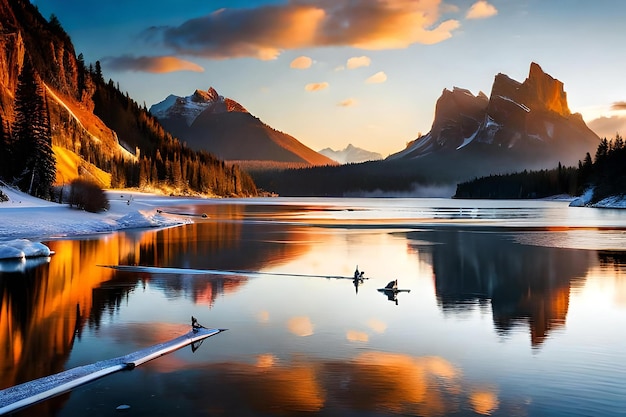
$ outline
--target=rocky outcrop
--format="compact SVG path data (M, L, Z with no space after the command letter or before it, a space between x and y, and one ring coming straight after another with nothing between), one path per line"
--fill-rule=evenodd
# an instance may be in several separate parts
M38 78L45 86L53 145L64 148L76 154L80 152L81 143L96 143L104 154L117 155L125 154L115 133L93 114L95 85L90 75L76 56L73 44L58 22L49 22L40 15L36 7L27 0L0 0L0 120L9 128L14 120L14 104L18 83L18 78L25 60L30 60ZM73 173L64 173L64 181L66 182L79 175L77 171Z
M545 73L537 63L531 63L528 77L522 84L502 73L495 76L489 99L482 92L475 96L467 90L456 88L451 91L445 89L437 102L434 121L430 132L410 143L405 150L390 156L389 160L420 158L435 152L470 152L476 163L485 163L496 154L507 154L507 158L518 162L517 166L510 168L552 168L560 162L565 165L573 165L588 152L593 152L599 143L599 138L585 124L580 114L570 112L562 82Z
M17 86L17 81L20 70L23 64L23 59L25 55L25 46L20 32L12 32L2 31L0 34L0 116L6 120L13 120L13 105L14 97Z

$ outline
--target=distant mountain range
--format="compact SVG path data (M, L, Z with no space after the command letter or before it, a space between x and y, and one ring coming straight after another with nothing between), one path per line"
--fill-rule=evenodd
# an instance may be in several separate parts
M341 164L352 163L358 163L383 159L381 154L356 147L350 144L342 150L334 150L330 148L325 148L319 151L319 153Z
M274 129L252 115L241 105L232 99L221 96L212 86L206 91L196 90L192 95L185 97L171 95L161 102L151 106L150 113L158 119L165 129L195 150L206 150L225 160L244 161L264 161L270 163L283 163L298 166L333 165L337 163L304 145L292 136Z

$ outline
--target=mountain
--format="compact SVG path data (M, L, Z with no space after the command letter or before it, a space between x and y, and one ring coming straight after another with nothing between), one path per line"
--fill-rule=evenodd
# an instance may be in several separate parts
M319 151L319 153L341 164L352 163L359 163L363 162L383 159L381 154L356 147L350 144L345 149L336 151L330 148L326 148Z
M87 177L97 182L103 187L137 187L179 193L197 193L221 195L256 195L256 188L251 178L236 166L228 164L205 152L196 152L183 145L163 128L153 116L117 88L112 80L105 82L100 63L86 64L81 53L77 55L71 40L55 16L51 16L49 21L42 17L36 6L27 0L0 0L0 126L0 175L5 181L17 184L31 171L35 179L36 165L27 166L25 161L36 159L32 151L22 159L15 157L28 147L16 132L16 119L25 114L16 104L19 95L20 77L28 72L36 85L34 96L45 103L40 111L46 125L36 134L38 142L45 143L54 152L56 177L55 185L62 190L64 185L79 177Z
M489 163L496 157L504 157L513 164L509 169L552 168L560 162L565 166L574 165L588 152L593 152L599 143L599 137L587 127L580 114L570 112L562 82L545 73L537 63L531 63L528 78L522 83L501 74L496 75L489 99L482 91L476 96L465 89L455 87L452 91L445 89L436 104L435 117L430 132L410 143L406 149L389 156L389 160L428 158L436 154L463 153L476 164Z
M231 99L220 96L212 86L206 91L196 90L192 95L185 97L170 95L164 100L150 107L150 111L166 129L193 149L208 151L226 160L243 161L262 161L274 163L286 163L298 166L332 165L336 162L310 149L293 137L272 128L248 112L242 105Z
M287 196L305 195L352 196L452 196L458 183L485 176L528 170L552 169L558 166L575 166L589 152L593 155L600 142L599 137L586 126L580 114L571 114L562 82L545 73L537 63L531 63L528 79L521 83L503 74L496 75L489 98L481 91L477 96L462 88L445 89L436 103L434 120L430 132L410 142L404 150L391 155L384 160L332 167L316 167L308 169L254 173L255 183L263 189Z

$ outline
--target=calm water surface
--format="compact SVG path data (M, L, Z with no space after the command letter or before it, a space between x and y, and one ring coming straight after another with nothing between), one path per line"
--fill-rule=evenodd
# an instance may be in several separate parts
M21 416L223 416L476 416L625 416L626 410L626 211L570 208L563 202L494 202L427 199L272 199L268 200L228 200L171 208L184 213L205 213L210 217L185 226L160 230L136 230L81 239L45 242L57 253L48 262L22 271L0 272L0 389L98 360L126 354L187 332L192 314L205 326L230 329L205 341L195 353L188 347L130 371L116 373L15 414ZM131 265L264 272L260 274L209 275L119 272L99 265ZM351 279L327 279L315 275L351 276L357 264L369 279L356 287ZM395 278L404 291L395 297L376 291ZM124 403L131 408L122 412L115 409Z

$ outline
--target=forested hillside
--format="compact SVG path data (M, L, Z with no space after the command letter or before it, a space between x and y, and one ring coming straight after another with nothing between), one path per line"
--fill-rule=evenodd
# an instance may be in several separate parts
M81 54L76 55L71 40L55 16L47 20L40 15L36 7L26 0L0 0L0 47L4 52L0 57L0 179L34 195L45 198L55 198L55 185L59 186L79 177L98 182L101 187L139 187L179 194L194 193L223 196L246 196L258 194L253 180L236 165L228 164L205 152L192 151L166 132L144 106L140 106L126 94L122 93L113 80L105 82L99 62L86 65ZM63 164L56 163L62 154ZM59 171L60 165L69 171ZM106 175L94 175L103 171Z

